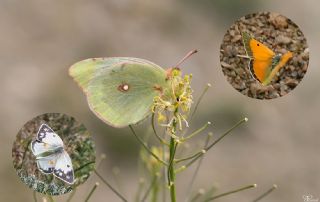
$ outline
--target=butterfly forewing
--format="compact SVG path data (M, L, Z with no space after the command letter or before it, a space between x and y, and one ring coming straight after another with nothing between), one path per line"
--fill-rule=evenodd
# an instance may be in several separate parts
M37 134L37 140L40 142L48 144L52 146L53 147L63 147L63 142L61 138L47 125L46 124L42 124L39 129L38 133Z
M161 94L164 90L168 88L168 82L166 78L166 72L157 65L153 66L153 63L144 60L137 62L135 58L130 62L120 63L108 69L102 69L95 74L95 79L91 81L88 90L88 102L91 110L101 119L111 125L117 127L122 127L139 122L144 118L151 113L151 107L155 96Z
M101 70L103 69L107 69L120 63L129 62L131 62L143 64L148 64L154 67L162 69L159 66L149 61L143 59L127 57L108 57L106 58L92 58L80 61L70 67L69 71L69 75L75 80L85 93L87 93L88 89L89 82L93 79L95 78L95 76L96 72Z

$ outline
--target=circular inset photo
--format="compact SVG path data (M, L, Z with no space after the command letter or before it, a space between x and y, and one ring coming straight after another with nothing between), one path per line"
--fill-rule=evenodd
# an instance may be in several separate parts
M287 94L297 86L304 76L308 68L309 56L309 49L305 38L302 32L296 24L286 17L280 14L269 12L259 12L244 16L235 22L228 30L224 37L220 50L220 60L223 72L229 83L239 92L249 97L259 99L273 99Z
M90 135L84 125L78 122L72 117L59 113L48 113L36 117L25 124L18 133L12 149L13 164L19 177L27 186L40 193L52 195L58 195L68 193L74 188L86 181L95 167L95 147Z

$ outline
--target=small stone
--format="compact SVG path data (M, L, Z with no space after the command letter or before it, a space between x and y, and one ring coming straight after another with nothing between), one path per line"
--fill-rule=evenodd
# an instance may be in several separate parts
M288 37L281 35L280 35L276 37L276 40L275 38L276 43L281 44L287 44L291 43L291 39Z
M271 13L270 16L270 17L269 21L277 28L284 28L288 27L288 23L286 18L283 16L279 14L275 13Z

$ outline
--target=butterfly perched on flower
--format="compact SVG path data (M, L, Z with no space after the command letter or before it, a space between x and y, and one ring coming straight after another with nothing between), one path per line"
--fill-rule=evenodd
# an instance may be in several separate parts
M36 158L37 167L42 173L47 174L52 174L56 177L65 182L69 184L74 184L74 173L71 159L68 153L64 149L64 144L62 140L57 133L55 133L47 124L42 124L39 128L38 132L36 136L36 139L32 141L30 146L32 152Z
M276 54L270 49L265 45L255 39L247 32L243 32L242 37L245 50L247 54L251 60L250 61L249 67L251 75L263 85L265 86L270 84L270 83L274 77L293 55L292 52L289 51L282 55L280 54Z

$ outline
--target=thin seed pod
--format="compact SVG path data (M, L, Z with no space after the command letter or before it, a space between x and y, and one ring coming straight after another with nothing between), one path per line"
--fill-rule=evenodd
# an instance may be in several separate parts
M153 178L153 179L149 187L143 197L141 201L144 202L146 200L152 189L156 184L159 177L159 174L156 174Z
M67 200L67 202L70 202L74 196L76 192L77 189L75 187L70 194Z
M273 188L271 188L267 191L258 197L254 200L253 201L253 202L257 202L264 198L276 189L277 189L277 185L275 184L271 187Z
M134 135L140 144L145 148L147 152L151 155L161 163L164 165L168 166L168 163L167 163L159 158L158 156L153 153L143 141L136 133L131 125L129 125L129 127L131 131Z
M176 172L180 172L189 167L190 166L203 155L226 136L233 130L242 124L248 121L248 119L246 118L244 118L237 123L223 134L216 140L208 146L202 150L188 157L181 159L176 160L176 162L179 162L192 159L191 161L186 164L187 165L182 166L176 170Z
M233 190L217 195L204 200L204 202L207 202L212 201L218 198L219 198L232 194L242 191L249 189L254 188L258 185L254 184L253 185L249 185L238 189Z
M189 200L191 191L192 191L193 185L195 181L195 179L199 171L201 164L202 164L203 156L202 156L198 162L197 166L192 176L191 181L189 184L189 185L187 189L187 194L186 201L188 201ZM205 148L207 147L212 136L212 133L209 133L207 137L205 142L204 147Z
M95 191L96 189L99 185L99 184L97 181L89 193L85 200L85 202L88 202L91 197Z
M155 120L154 122L155 117L155 113L152 113L151 123L153 131L157 139L163 144L169 146L169 143L168 143L159 136L155 128L155 123L154 125Z
M192 120L194 116L197 111L198 107L202 100L204 96L207 92L208 90L211 86L211 85L212 84L208 83L201 94L195 105L195 107L190 117L190 121Z
M188 136L184 138L181 139L181 141L185 141L192 138L197 135L199 134L204 130L210 125L211 125L211 122L208 122L200 128L193 132Z
M34 202L37 202L37 198L36 191L33 191L33 196Z
M115 189L112 185L99 174L97 170L94 170L95 173L105 185L109 187L118 197L122 199L122 201L127 202L127 199Z

